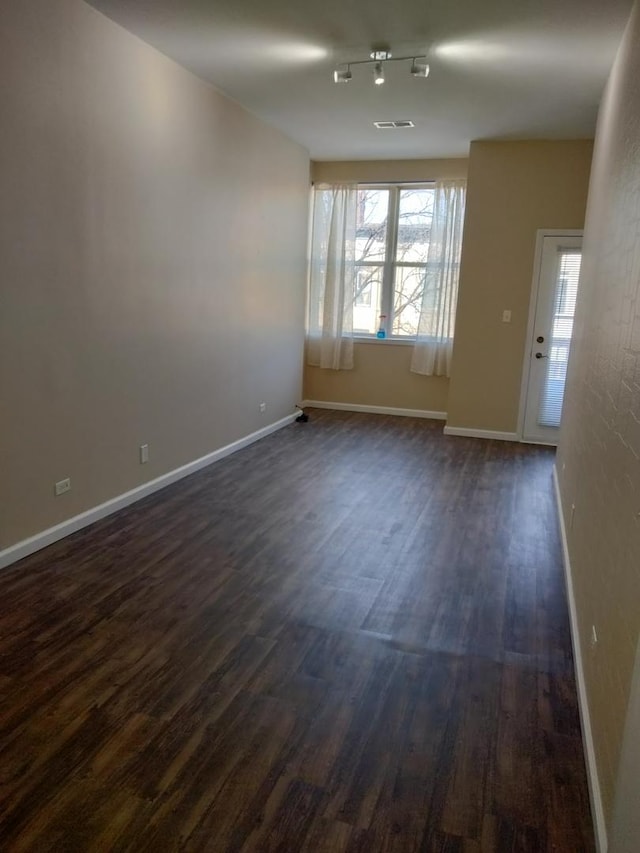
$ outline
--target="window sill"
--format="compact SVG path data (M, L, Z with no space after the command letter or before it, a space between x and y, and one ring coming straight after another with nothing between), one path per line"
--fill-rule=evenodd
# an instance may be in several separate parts
M391 346L415 346L415 338L378 338L374 336L363 336L354 335L353 338L355 344L367 344Z

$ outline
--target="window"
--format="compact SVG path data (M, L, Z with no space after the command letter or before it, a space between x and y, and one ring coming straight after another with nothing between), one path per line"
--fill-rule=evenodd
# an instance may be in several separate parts
M466 181L456 179L432 184L394 185L320 184L314 188L309 279L307 339L307 360L310 365L333 369L352 369L354 361L354 334L372 338L382 326L386 336L393 340L410 340L414 342L410 371L426 375L450 375L466 193Z
M428 256L435 192L434 185L376 186L359 185L357 191L355 259L356 269L353 320L353 332L357 335L375 335L382 324L388 337L412 338L416 336L426 288L433 290L434 312L437 288L430 286Z

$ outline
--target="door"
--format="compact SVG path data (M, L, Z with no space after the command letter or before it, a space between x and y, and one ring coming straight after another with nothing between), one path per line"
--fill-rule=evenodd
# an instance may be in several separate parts
M572 333L580 270L582 238L576 235L546 234L539 237L537 285L534 282L533 321L530 325L531 335L528 345L528 374L524 404L523 440L551 444L558 444L566 376Z

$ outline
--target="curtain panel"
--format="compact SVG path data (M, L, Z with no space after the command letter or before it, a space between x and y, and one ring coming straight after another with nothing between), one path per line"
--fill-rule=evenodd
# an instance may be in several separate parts
M422 303L417 335L410 367L412 372L428 375L450 375L453 346L453 338L456 310L466 193L466 180L437 182L435 189L434 212L432 222Z
M313 205L307 336L307 361L310 365L338 370L353 368L353 300L355 276L355 252L357 197L357 184L319 185L313 190Z

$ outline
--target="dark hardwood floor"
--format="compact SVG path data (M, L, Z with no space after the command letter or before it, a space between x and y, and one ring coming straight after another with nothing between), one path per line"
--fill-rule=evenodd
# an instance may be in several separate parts
M439 422L312 410L309 424L296 424L0 573L0 849L11 851L345 851L349 853L593 851L593 843L551 476L553 453L545 448L443 436Z

